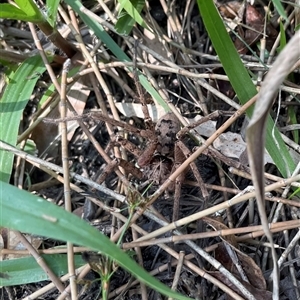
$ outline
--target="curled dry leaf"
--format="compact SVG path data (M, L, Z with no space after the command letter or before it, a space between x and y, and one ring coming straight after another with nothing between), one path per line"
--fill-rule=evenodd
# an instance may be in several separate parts
M297 61L300 55L300 31L298 31L279 55L272 68L266 77L259 92L252 118L249 123L247 131L247 139L248 155L253 182L256 192L257 203L262 224L266 235L272 247L273 265L274 263L273 283L274 299L279 299L279 274L276 255L271 232L270 231L264 205L264 161L265 131L267 117L275 96L280 86L285 78L290 72L292 67ZM277 143L274 139L274 147L277 147ZM288 165L286 173L289 174Z
M235 253L238 260L238 263L242 268L250 284L255 288L263 290L266 290L266 284L265 279L261 270L257 265L252 258L248 256L239 250L231 244L228 244ZM223 266L234 274L236 278L242 279L238 270L236 266L236 262L234 262L232 257L228 253L223 243L220 243L218 247L215 252L215 257Z
M236 29L243 40L236 38L234 43L239 53L245 54L249 51L246 45L250 46L256 43L261 38L264 31L265 22L264 17L257 9L257 8L249 4L245 4L244 2L240 1L230 1L226 3L217 4L221 15L222 15L226 22L229 28L233 30ZM267 42L267 48L269 48L272 46L275 39L278 34L276 29L269 23L266 26L266 34L268 37ZM241 26L242 23L247 26ZM270 47L268 47L269 43Z
M266 290L266 283L263 274L261 270L256 264L253 259L237 249L238 245L235 235L229 235L224 237L220 237L224 242L219 244L217 249L215 251L215 258L228 270L237 278L241 281L243 280L237 267L237 263L239 265L247 279L250 283L245 282L247 286L246 287L253 295L257 295L260 293L264 293L270 300L272 294ZM223 225L222 219L218 219L206 217L202 218L202 220L211 226L216 230L220 230L229 229L224 223ZM213 277L218 273L218 276L220 276L223 283L227 285L227 278L225 279L222 274L218 272L213 272ZM235 259L227 252L227 247L230 247L235 254ZM228 245L225 248L225 242ZM239 291L234 289L237 293Z
M259 289L254 287L250 284L244 281L242 281L245 287L255 298L256 299L271 300L272 298L272 293L269 291ZM220 272L216 271L208 271L209 274L213 276L219 280L224 284L240 295L243 296L233 283L224 275ZM227 299L234 299L231 297L229 295Z
M239 1L230 1L226 3L222 3L216 2L216 4L220 13L227 25L231 30L234 30L238 25L238 24L242 22L242 17L243 17L240 12L241 11L243 10L243 3Z

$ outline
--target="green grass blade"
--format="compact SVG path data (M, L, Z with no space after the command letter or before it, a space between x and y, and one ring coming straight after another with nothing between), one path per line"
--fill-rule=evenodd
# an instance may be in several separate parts
M272 0L272 2L277 11L283 19L287 20L288 19L284 8L281 3L280 0Z
M57 14L58 8L60 1L61 0L48 0L46 1L47 13L47 19L50 25L54 28L56 23Z
M124 34L128 35L131 31L135 23L139 23L142 27L147 28L147 26L142 17L140 14L145 4L145 0L119 0L120 6L120 12L119 14L117 24L116 22L115 28L120 34Z
M40 56L36 56L26 59L20 66L9 80L9 82L0 101L0 139L10 144L15 146L16 144L20 121L24 109L28 102L36 83L39 78L36 74L41 74L45 71L45 67ZM0 180L3 181L8 182L10 178L13 164L13 154L0 150Z
M39 20L43 21L45 19L37 6L33 0L15 0L16 3L23 12L29 17L36 18L34 19Z
M65 0L66 3L71 6L74 10L81 18L86 25L91 29L92 29L95 34L112 52L120 61L131 62L130 58L123 51L114 41L103 28L99 23L94 20L90 18L81 11L82 5L78 0ZM163 107L166 112L170 110L168 106L157 92L148 81L146 77L140 74L139 75L139 79L142 85L151 96ZM132 71L132 68L127 68L131 71Z
M289 106L287 112L288 112L289 120L289 124L294 125L294 124L298 124L297 116L297 112L295 111L294 107ZM299 144L299 130L297 129L295 130L293 130L292 133L293 139L296 144Z
M286 35L285 31L284 26L280 20L280 40L279 51L282 51L284 47L285 47L287 43L286 39Z
M255 86L253 84L249 74L239 56L233 43L228 34L221 18L212 0L198 0L198 4L202 18L204 22L205 26L215 50L219 57L225 71L230 80L232 86L240 100L244 104L257 93ZM252 114L253 109L249 110Z
M244 104L257 93L256 89L233 44L226 30L222 20L212 0L197 0L200 12L206 28L215 50L218 55L231 84L237 95L241 103ZM282 139L278 130L274 125L273 119L269 116L267 120L266 145L266 148L280 172L285 177L292 173L295 167L295 164L289 153L285 144ZM246 111L250 118L253 112L253 107Z
M175 299L184 300L190 299L179 294L173 291L169 288L150 275L134 261L124 252L113 243L105 236L94 228L76 216L49 202L17 188L6 183L0 181L2 193L0 196L0 206L2 209L2 217L0 220L0 226L33 234L45 236L58 240L67 241L93 249L100 252L114 260L141 281L161 293Z
M33 257L26 257L22 258L0 261L0 268L1 272L0 281L0 286L9 286L25 284L36 282L39 282L45 280L49 280L48 276L42 268L41 268ZM50 255L41 255L48 266L52 270L56 276L63 276L68 272L67 255L63 254L52 254ZM75 267L78 268L84 265L85 263L81 257L81 255L75 255L74 258Z

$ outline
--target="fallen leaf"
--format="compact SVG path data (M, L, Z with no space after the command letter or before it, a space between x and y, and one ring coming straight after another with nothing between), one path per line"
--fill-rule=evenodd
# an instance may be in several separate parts
M254 287L248 283L244 281L241 281L247 290L258 300L272 300L272 294L270 291L258 289ZM244 297L234 284L224 275L221 272L217 271L207 271L208 273L219 280L224 284L230 288L241 296ZM234 298L229 297L229 295L227 299L232 299Z
M214 148L219 151L224 155L231 158L235 158L237 159L244 164L248 165L248 160L245 159L245 157L242 157L246 151L247 145L240 134L230 132L226 132L226 133L221 134L213 143ZM273 161L269 154L265 151L264 158L265 164L268 163L273 163Z
M223 221L221 217L217 219L218 218L203 217L202 220L214 228L214 230L219 231L227 229L230 229L221 221ZM225 236L220 236L221 239L225 240L232 245L236 246L237 247L238 245L235 235L227 235Z
M239 250L231 244L226 244L229 245L236 254L239 263L244 273L248 279L250 284L255 288L265 290L266 288L266 284L265 279L261 270L257 265L252 258L248 256ZM242 279L238 270L235 263L230 256L224 245L224 243L220 243L217 248L215 252L215 258L228 270L234 274L236 278Z

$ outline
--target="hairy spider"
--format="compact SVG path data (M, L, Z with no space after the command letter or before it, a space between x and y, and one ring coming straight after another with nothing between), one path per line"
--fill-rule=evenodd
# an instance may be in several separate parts
M145 172L120 159L119 164L115 161L113 166L108 165L107 170L103 172L103 177L100 181L104 180L106 175L118 165L122 166L126 171L139 179L149 179L154 184L158 185L167 180L170 174L180 167L186 158L190 155L190 151L180 139L177 139L177 134L181 131L180 123L173 113L168 113L159 119L155 127L149 119L147 129L139 129L124 122L114 120L99 113L92 113L90 116L120 127L131 133L139 135L147 140L146 148L142 150L126 139L120 136L116 136L116 142L133 154L137 159L137 163L139 167L151 171ZM177 178L174 183L170 183L169 190L174 190L174 199L173 220L178 219L179 203L181 192L181 187L186 175L187 171L183 171ZM190 167L203 195L204 199L208 199L208 194L203 181L195 163L191 162Z

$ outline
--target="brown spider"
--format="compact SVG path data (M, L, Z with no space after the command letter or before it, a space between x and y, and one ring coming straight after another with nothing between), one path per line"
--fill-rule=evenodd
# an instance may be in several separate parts
M183 142L176 137L181 128L179 122L173 113L168 113L159 119L155 127L149 117L146 127L149 129L139 129L124 122L114 120L99 113L91 113L91 117L107 122L115 126L118 126L131 133L139 135L148 141L145 150L141 150L134 144L120 136L116 136L116 142L132 153L136 157L139 167L146 169L150 169L150 172L143 172L127 162L120 160L119 165L123 167L127 172L132 174L139 179L144 179L150 177L152 183L158 185L169 179L169 175L177 169L191 153ZM175 183L170 183L169 190L175 190L174 198L173 221L178 219L179 203L181 192L181 187L187 171L183 171L177 178ZM190 167L197 181L202 193L204 199L208 199L208 193L194 161ZM99 179L100 182L104 180L108 172L114 169L118 164L116 163L112 166L108 165L101 179Z

